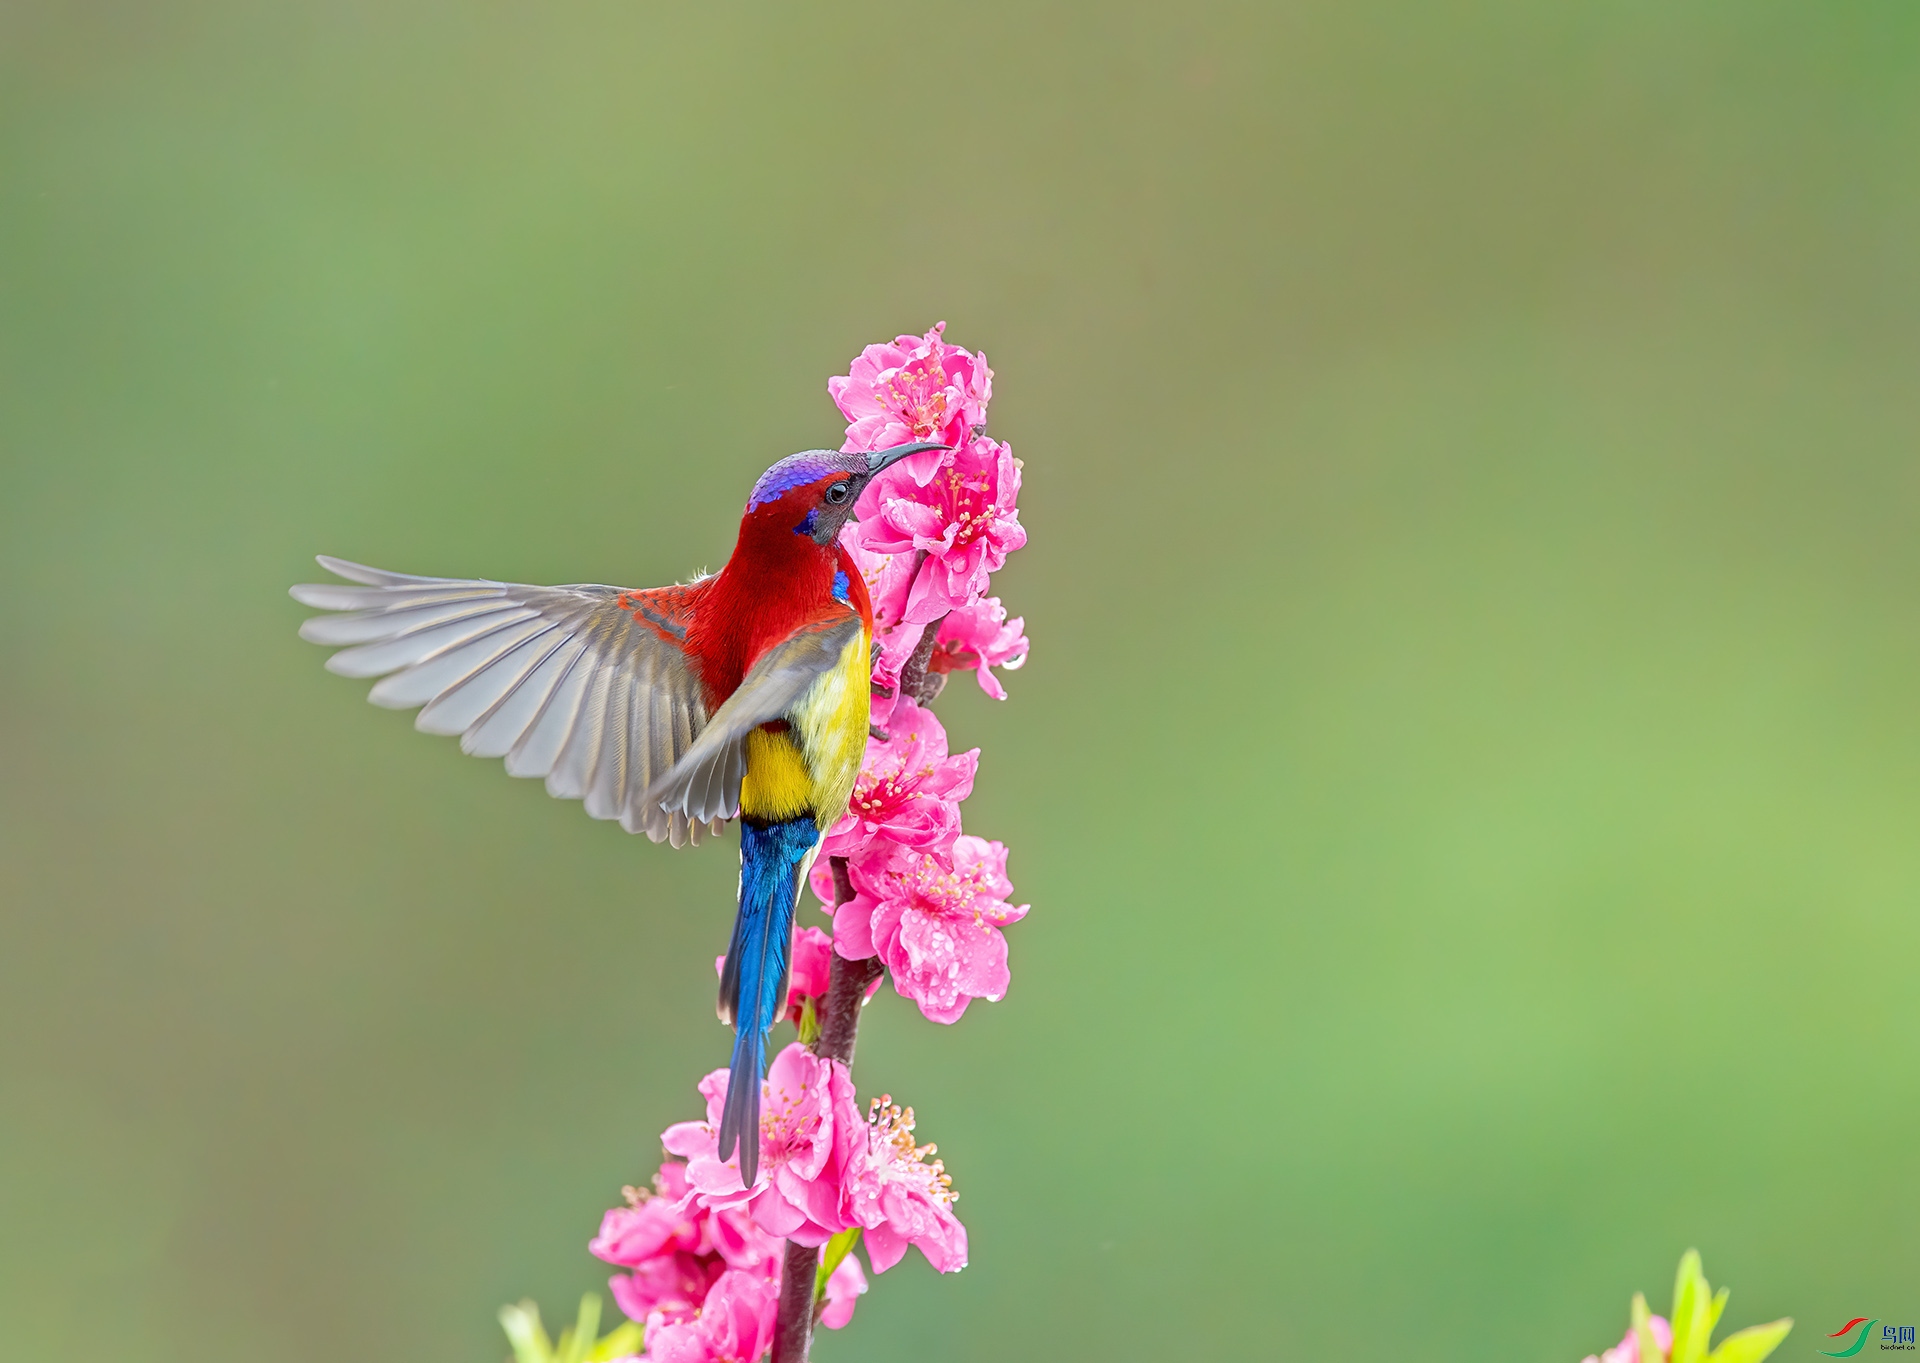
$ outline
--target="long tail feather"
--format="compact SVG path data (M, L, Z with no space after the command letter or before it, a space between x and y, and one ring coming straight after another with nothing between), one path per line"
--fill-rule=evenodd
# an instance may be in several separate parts
M792 928L797 895L819 840L819 830L811 815L777 823L742 822L739 908L722 976L719 1008L722 1019L731 1021L737 1031L718 1141L718 1159L726 1160L738 1149L742 1181L750 1187L757 1175L759 1152L759 1111L768 1033L783 1009L788 985Z

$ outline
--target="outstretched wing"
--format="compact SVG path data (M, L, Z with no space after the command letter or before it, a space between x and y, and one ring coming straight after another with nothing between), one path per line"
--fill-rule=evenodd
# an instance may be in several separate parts
M763 654L747 672L739 687L723 702L687 751L644 797L648 804L695 823L733 817L738 813L740 789L747 765L745 742L748 733L762 723L785 717L817 681L840 664L846 649L864 628L860 617L850 611L805 624Z
M463 752L504 759L510 775L543 778L550 795L584 800L587 813L676 846L700 838L701 824L641 797L676 764L708 724L702 689L680 644L704 589L703 584L638 591L598 585L545 586L401 575L323 556L320 565L359 586L300 585L290 592L302 604L336 613L305 621L300 636L323 645L349 645L327 659L326 668L343 676L380 678L368 699L394 710L423 706L415 727L425 732L460 736Z

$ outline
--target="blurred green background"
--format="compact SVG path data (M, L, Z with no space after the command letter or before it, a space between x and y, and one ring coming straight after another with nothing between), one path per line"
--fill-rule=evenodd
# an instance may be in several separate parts
M820 1359L1343 1357L1573 1360L1620 1337L1631 1291L1665 1292L1687 1244L1735 1291L1729 1324L1796 1315L1788 1358L1851 1315L1917 1316L1920 876L1920 12L1910 4L666 6L637 3L15 3L0 17L0 1353L149 1362L499 1359L496 1306L531 1293L556 1314L607 1276L583 1244L726 1049L711 1002L736 876L731 847L670 854L411 730L294 637L316 550L417 572L648 585L720 563L750 480L778 455L839 436L823 385L863 344L940 320L997 368L993 429L1024 457L1030 545L996 581L1036 643L1004 706L959 685L941 703L957 744L985 749L968 827L1014 848L1013 993L943 1030L886 994L864 1026L858 1081L913 1102L960 1186L974 1262L943 1281L914 1256L817 1348Z

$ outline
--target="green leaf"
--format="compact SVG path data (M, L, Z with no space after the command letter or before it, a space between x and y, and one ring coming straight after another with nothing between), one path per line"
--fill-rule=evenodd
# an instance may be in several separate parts
M821 1025L816 1004L816 999L812 996L803 996L800 1017L797 1024L799 1042L811 1049L818 1040L821 1032Z
M529 1299L515 1305L503 1306L499 1312L499 1319L514 1351L516 1363L552 1363L553 1355L552 1345L543 1327L537 1305Z
M1730 1290L1724 1286L1715 1294L1708 1309L1705 1329L1701 1336L1703 1347L1710 1341L1711 1336L1721 1317L1730 1294Z
M828 1280L857 1244L861 1234L861 1228L857 1226L834 1235L823 1249L816 1275L814 1301L816 1312L825 1301Z
M1630 1315L1632 1328L1637 1338L1638 1356L1644 1360L1656 1360L1665 1357L1651 1329L1649 1310L1643 1293L1636 1293L1631 1302Z
M1760 1363L1783 1341L1793 1325L1792 1318L1784 1318L1771 1323L1747 1328L1727 1337L1709 1357L1708 1363Z
M582 1296L575 1325L563 1332L555 1354L555 1363L583 1363L586 1352L597 1341L601 1304L597 1294L590 1292Z
M1706 1353L1708 1334L1705 1327L1708 1304L1708 1287L1702 1272L1698 1250L1690 1249L1683 1256L1677 1270L1670 1320L1673 1336L1670 1363L1700 1363Z
M630 1320L624 1322L593 1346L586 1355L585 1363L609 1363L613 1360L640 1353L644 1344L644 1328L638 1323Z

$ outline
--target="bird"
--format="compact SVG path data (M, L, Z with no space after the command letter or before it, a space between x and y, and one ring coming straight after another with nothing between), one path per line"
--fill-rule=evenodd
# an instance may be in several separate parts
M296 602L327 612L302 623L301 638L341 648L325 664L334 674L377 679L368 699L388 709L418 709L417 730L457 737L469 755L504 758L509 775L543 778L550 795L583 801L587 813L679 848L740 824L740 877L735 920L721 973L718 1013L735 1031L716 1157L725 1162L737 1150L743 1187L753 1187L759 1166L759 1108L769 1032L785 1006L794 909L824 834L847 810L869 736L873 611L865 582L839 537L867 483L901 458L947 445L920 440L874 452L806 450L775 462L752 486L730 557L717 573L647 590L588 584L543 587L489 580L413 576L319 555L320 566L352 585L302 584L289 589Z

